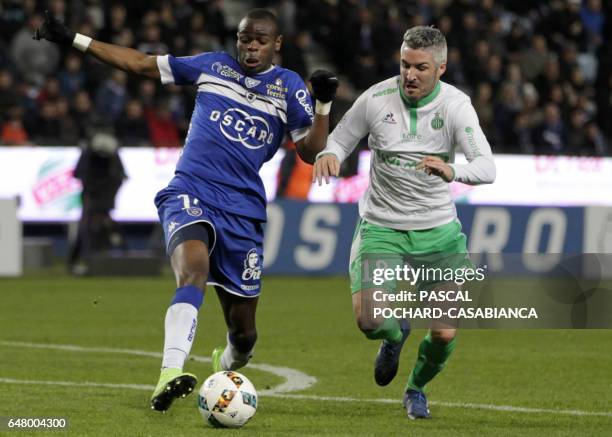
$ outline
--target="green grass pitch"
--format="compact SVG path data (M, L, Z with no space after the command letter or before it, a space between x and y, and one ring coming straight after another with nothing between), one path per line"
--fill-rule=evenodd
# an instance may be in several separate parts
M373 361L379 343L365 340L353 322L347 279L339 278L300 278L266 277L258 313L259 338L253 363L260 366L242 369L261 393L274 388L286 380L265 368L264 364L294 369L310 377L311 387L281 396L260 396L257 415L241 430L218 430L207 427L199 416L194 395L175 403L168 413L160 414L147 409L151 388L157 380L160 358L132 351L161 352L163 340L163 317L175 286L170 278L71 278L57 274L37 274L18 279L0 279L0 416L64 416L70 418L69 430L52 435L97 436L301 435L397 435L456 436L460 435L583 436L612 436L612 331L529 330L465 330L459 333L458 346L446 369L428 387L433 419L425 421L408 421L399 400L424 330L413 332L403 351L399 377L385 389L374 385ZM216 297L213 291L206 296L192 354L206 358L214 347L224 344L224 325ZM210 364L197 359L189 361L185 369L198 375L201 381L211 373ZM39 431L0 432L0 435L40 435ZM57 349L57 345L79 346L68 350ZM42 382L67 382L63 385Z

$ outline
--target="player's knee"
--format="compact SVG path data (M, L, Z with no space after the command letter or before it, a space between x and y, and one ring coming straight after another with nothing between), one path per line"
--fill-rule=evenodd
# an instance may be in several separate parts
M247 353L251 351L254 347L257 340L257 332L254 330L247 332L234 332L229 334L229 340L236 350L242 353Z
M455 337L456 333L456 329L432 329L430 333L431 338L433 342L447 344L451 342Z
M193 268L188 267L180 270L177 274L178 281L178 286L181 287L192 285L204 290L208 276L208 270L203 268L194 266Z
M369 317L365 317L362 313L356 316L356 321L357 325L361 332L363 332L366 337L370 338L374 331L379 327L381 323Z

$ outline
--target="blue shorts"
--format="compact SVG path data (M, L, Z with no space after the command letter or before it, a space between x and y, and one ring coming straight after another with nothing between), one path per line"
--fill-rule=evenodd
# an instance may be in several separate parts
M212 229L212 237L209 242L210 269L207 284L219 286L229 293L245 297L255 297L259 295L261 288L261 277L263 261L263 222L249 218L233 214L209 205L188 193L172 188L165 188L158 193L155 199L155 203L165 235L166 248L177 231L193 224L201 223Z

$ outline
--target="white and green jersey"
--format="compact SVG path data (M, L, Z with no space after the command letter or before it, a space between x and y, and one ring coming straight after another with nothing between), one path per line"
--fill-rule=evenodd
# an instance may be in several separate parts
M468 164L463 165L451 164L455 174L454 180L468 184L492 183L495 177L495 169L490 146L482 131L475 111L468 96L453 86L439 81L430 94L411 106L402 95L399 75L374 85L360 96L335 128L328 140L326 148L319 155L333 153L342 162L352 151L363 137L369 133L368 144L372 152L369 186L359 204L360 215L367 221L378 225L400 230L415 230L432 228L451 222L456 216L456 209L452 201L448 184L439 177L414 170L417 163L425 156L437 155L449 163L453 163L456 146L465 154Z

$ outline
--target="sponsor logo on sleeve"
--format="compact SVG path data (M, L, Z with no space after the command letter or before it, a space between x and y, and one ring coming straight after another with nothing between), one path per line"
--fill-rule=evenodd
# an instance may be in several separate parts
M307 91L303 89L299 89L295 94L295 97L300 105L302 106L307 114L311 119L314 118L314 114L312 106L310 102L309 96Z
M227 65L216 62L211 65L212 70L220 75L234 80L238 82L245 76L236 71L232 68Z
M474 135L474 130L473 128L468 126L463 130L465 131L468 142L468 144L471 150L474 155L474 157L481 156L482 154L479 149L476 142Z

